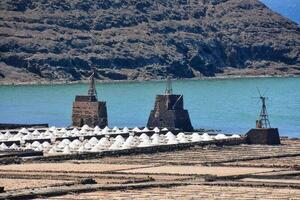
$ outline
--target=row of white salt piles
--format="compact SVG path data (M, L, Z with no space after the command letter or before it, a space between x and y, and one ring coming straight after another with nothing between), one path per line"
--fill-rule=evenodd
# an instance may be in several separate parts
M165 134L161 134L155 133L150 137L144 133L139 136L135 136L131 135L125 139L120 134L115 137L111 137L108 135L105 137L103 137L99 140L95 137L81 141L77 139L71 141L68 139L63 139L62 141L58 141L53 144L47 142L39 143L37 140L32 143L26 143L21 149L32 149L36 151L42 151L48 154L68 154L80 152L97 152L115 150L127 149L143 147L165 145L195 142L216 140L232 138L240 138L240 136L238 135L227 136L223 134L219 134L215 136L212 136L206 133L200 135L199 133L187 134L181 132L175 136L171 131ZM16 145L20 149L16 144L14 144L10 147L4 146L6 144L2 143L0 146L0 150L11 149L16 149Z
M157 133L159 133L161 130L160 129L156 127L152 130L146 127L144 129L140 129L136 127L132 129L125 127L122 129L117 128L119 127L115 127L112 129L106 126L103 130L97 126L95 128L91 128L87 125L84 125L79 131L76 127L71 130L67 130L66 128L62 128L60 129L53 126L54 127L46 128L43 132L36 129L32 131L27 130L29 129L23 128L19 130L17 134L11 134L10 130L5 132L6 133L0 133L0 142L3 141L21 141L39 139L50 139L61 138L72 137L89 136L98 135L115 134L119 134L133 132L146 132L153 131ZM161 131L167 131L168 129L165 128Z

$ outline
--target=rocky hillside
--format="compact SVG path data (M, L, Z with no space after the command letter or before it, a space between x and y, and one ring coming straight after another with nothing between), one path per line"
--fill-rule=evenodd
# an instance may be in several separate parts
M69 81L85 79L88 75L91 67L96 67L98 79L109 80L159 79L164 78L167 74L177 78L188 78L206 76L241 74L257 75L264 74L300 74L300 26L293 22L273 12L257 0L0 0L0 81L38 81L65 80Z

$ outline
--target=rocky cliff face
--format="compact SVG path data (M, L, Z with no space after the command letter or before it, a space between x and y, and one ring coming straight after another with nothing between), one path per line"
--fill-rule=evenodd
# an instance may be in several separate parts
M128 80L139 79L159 79L169 75L175 78L190 78L200 76L214 76L222 73L227 75L234 71L246 72L252 74L300 73L300 26L289 20L273 12L257 0L12 0L1 0L0 5L0 80L15 80L19 81L34 80L79 80L87 77L91 67L96 67L98 79Z

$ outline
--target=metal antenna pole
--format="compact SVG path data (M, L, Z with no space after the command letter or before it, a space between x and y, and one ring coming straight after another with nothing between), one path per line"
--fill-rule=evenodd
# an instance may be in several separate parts
M173 91L172 93L172 84L170 76L169 78L168 76L167 81L165 92L165 95L172 95Z
M268 114L265 101L266 99L266 97L260 96L260 98L262 102L262 107L259 119L262 128L271 128L269 119L268 118Z
M95 96L97 99L97 93L95 85L95 81L94 77L95 73L94 70L92 74L89 78L90 80L88 94L90 96Z

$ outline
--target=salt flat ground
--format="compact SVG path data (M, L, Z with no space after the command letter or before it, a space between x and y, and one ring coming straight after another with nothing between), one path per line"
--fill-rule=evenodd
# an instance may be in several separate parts
M101 198L110 199L197 199L201 198L208 199L300 199L300 140L282 140L283 144L279 146L245 145L229 146L216 146L194 147L186 150L160 153L113 157L107 157L91 160L75 160L55 162L31 162L25 161L21 164L0 165L0 186L4 186L7 192L0 194L0 199L9 194L13 195L29 193L36 193L41 195L34 196L43 199L97 199ZM67 192L50 197L41 194L53 190L58 191L63 190ZM82 181L92 177L98 184L83 184Z
M73 194L57 197L53 197L48 199L60 199L69 200L73 199L84 200L89 199L89 200L102 198L105 199L154 199L158 200L165 199L208 199L217 200L222 199L229 200L233 199L246 200L254 199L275 200L281 200L285 199L294 200L300 199L300 191L292 189L279 189L261 188L239 187L218 187L194 185L190 185L188 186L182 186L170 188L156 188L146 189L142 191L138 190L114 191L106 191L87 193L79 195Z

